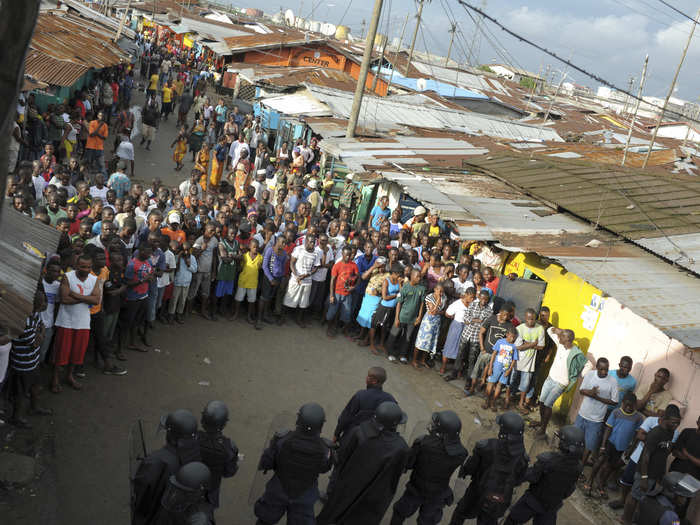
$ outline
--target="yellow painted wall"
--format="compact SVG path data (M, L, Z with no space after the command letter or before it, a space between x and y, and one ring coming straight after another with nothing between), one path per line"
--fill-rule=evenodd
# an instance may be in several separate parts
M526 268L547 283L542 305L550 308L551 313L550 322L561 329L572 329L575 333L575 342L582 351L586 354L595 330L595 323L592 330L585 328L582 315L587 311L596 310L590 307L594 295L602 296L602 292L576 275L567 271L560 265L553 263L533 253L520 253L511 255L507 262L504 273L515 273L522 278ZM556 412L567 413L573 397L574 389L560 398L554 406ZM591 314L597 322L598 311Z

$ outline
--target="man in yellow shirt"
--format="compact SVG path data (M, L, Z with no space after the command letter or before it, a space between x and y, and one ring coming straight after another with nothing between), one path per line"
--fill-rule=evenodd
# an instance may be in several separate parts
M172 101L173 91L171 82L167 82L163 87L162 92L162 107L161 114L164 118L165 121L167 121L168 116L172 111Z
M154 72L151 76L149 81L149 85L147 91L148 96L152 98L153 97L154 97L157 89L159 78L158 72Z

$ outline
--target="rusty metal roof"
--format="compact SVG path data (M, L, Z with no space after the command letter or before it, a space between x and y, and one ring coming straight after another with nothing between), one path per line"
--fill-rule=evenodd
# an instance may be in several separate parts
M251 83L278 89L297 88L304 82L346 91L354 91L357 81L350 75L342 71L315 66L282 67L274 66L262 66L244 63L226 64L229 71L237 72L241 77Z
M0 217L0 325L7 325L14 333L21 332L26 318L32 311L33 300L45 254L55 252L60 236L59 232L55 229L16 211L10 205L3 205Z
M300 31L287 28L284 29L271 27L272 33L262 34L258 33L244 36L235 36L224 38L226 43L234 53L279 47L305 45L327 41L328 38L322 35L304 33Z
M92 30L88 24L82 24L68 17L53 13L40 13L25 64L25 73L36 79L52 85L70 86L90 69L101 69L119 64L128 57L116 44L103 34L102 30Z
M700 180L696 177L677 174L665 174L593 164L589 162L537 157L532 158L498 154L493 156L470 159L465 162L472 168L481 170L502 180L543 201L548 202L641 245L646 243L647 247L659 255L689 269L695 269L695 260L683 249L682 240L684 235L700 233ZM655 244L643 239L660 239ZM674 241L675 236L679 236L679 242Z

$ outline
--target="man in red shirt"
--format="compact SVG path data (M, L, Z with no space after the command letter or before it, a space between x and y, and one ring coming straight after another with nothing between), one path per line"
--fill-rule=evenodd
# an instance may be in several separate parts
M500 280L500 277L496 276L493 269L487 266L483 271L483 275L485 282L486 287L490 289L493 292L494 296L497 292Z
M352 300L352 293L356 286L357 280L359 276L359 269L356 263L350 260L352 252L350 247L346 246L342 248L342 259L334 265L331 271L331 275L329 305L326 318L328 322L327 335L334 338L336 334L336 315L340 309L340 321L344 323L343 333L346 337L351 324Z

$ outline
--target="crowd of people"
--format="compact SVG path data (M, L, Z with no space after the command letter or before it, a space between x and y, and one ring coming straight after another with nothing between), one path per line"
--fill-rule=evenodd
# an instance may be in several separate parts
M464 378L464 396L482 395L484 410L539 411L538 436L545 436L555 401L578 385L583 401L575 423L585 434L583 461L595 464L584 488L605 498L608 479L622 467L624 452L636 444L643 450L628 462L621 482L632 487L629 498L623 495L627 523L632 519L635 501L664 477L656 454L673 453L686 471L698 477L698 432L685 430L682 445L665 447L681 416L665 386L671 374L661 368L646 395L636 397L631 358L623 358L614 372L605 357L586 373L587 359L575 343L574 331L552 326L547 306L525 305L522 321L516 316L516 303L498 297L500 281L516 277L502 273L505 253L489 243L457 241L455 226L421 205L405 209L381 195L365 222L357 218L361 194L352 173L321 172L320 137L301 138L272 151L260 118L208 98L211 73L190 51L164 48L142 40L140 62L103 73L91 86L41 116L31 95L22 103L15 130L18 135L17 170L7 181L7 201L16 210L57 229L62 237L55 253L46 258L33 312L20 339L6 340L0 355L9 355L10 387L15 404L11 419L16 425L29 426L24 400L29 396L32 414L50 413L39 405L39 363L52 365L51 392L60 393L65 383L78 391L87 372L83 361L89 349L104 375L126 375L127 351L148 352L156 324L187 324L195 312L209 321L245 319L255 330L279 330L292 317L301 328L320 321L328 338L344 337L395 364L409 364L419 371L434 368L447 382ZM156 177L148 188L134 179L134 152L138 147L151 148L160 123L176 112L178 132L170 144L176 172L192 165L179 185L169 186ZM140 86L135 78L143 80L147 98L143 108L128 110L132 91ZM660 441L643 440L657 426L665 431ZM131 143L136 131L142 134L139 147Z

